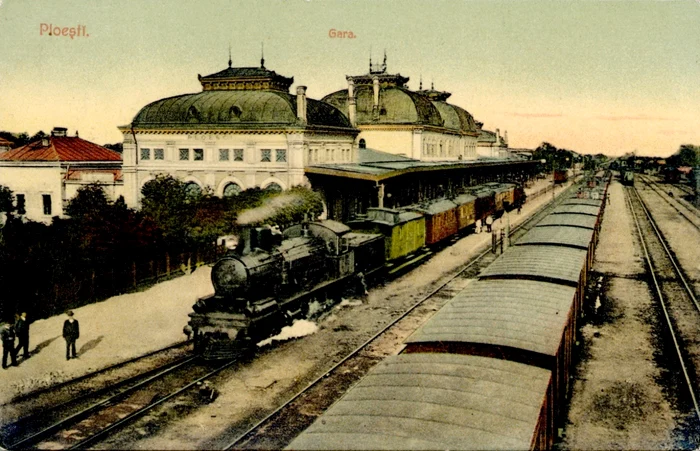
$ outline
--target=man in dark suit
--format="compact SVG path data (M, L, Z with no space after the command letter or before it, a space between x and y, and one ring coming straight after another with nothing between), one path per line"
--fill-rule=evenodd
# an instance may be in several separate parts
M23 348L24 353L23 357L25 360L29 358L29 323L27 319L27 313L23 311L17 320L16 319L15 326L15 332L19 341L18 346L14 353L18 354Z
M7 369L7 359L8 355L11 357L12 365L17 366L14 344L15 338L14 332L10 323L4 323L0 328L0 337L2 341L3 351L2 365L3 369Z
M68 319L65 320L63 328L63 336L66 341L66 358L68 361L71 357L73 358L77 358L76 347L76 341L79 337L80 333L79 328L79 322L74 318L74 314L71 310L67 312Z

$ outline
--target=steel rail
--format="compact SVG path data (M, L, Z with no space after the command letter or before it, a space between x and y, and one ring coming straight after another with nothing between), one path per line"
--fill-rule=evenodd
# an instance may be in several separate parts
M700 226L696 222L700 217L700 212L694 209L688 207L682 203L677 200L672 198L655 185L659 184L653 181L649 182L646 178L640 177L642 181L654 191L657 195L663 199L683 217L695 227L696 229L700 230ZM694 218L690 218L687 214L674 204L674 202L679 205L680 205L694 216Z
M75 384L90 378L95 377L106 372L120 368L135 362L155 355L159 353L185 346L192 343L192 340L188 340L180 342L131 358L85 374L80 376L63 381L56 384L19 395L10 400L0 404L0 406L4 406L13 403L19 402L31 397L35 397L41 394L56 390L69 385Z
M80 449L85 448L103 438L119 428L143 415L158 406L188 390L199 383L217 374L227 368L239 361L234 359L228 362L216 369L193 381L164 397L159 399L155 402L143 407L110 425L93 435L71 446L69 449Z
M160 378L180 368L196 359L196 357L188 357L177 362L168 364L156 369L157 373L148 377L144 380L118 393L99 400L88 407L77 412L21 440L8 446L13 449L23 449L40 441L48 435L60 430L66 426L79 421L94 412L104 407L119 398L123 397ZM128 379L118 385L125 385L145 375L141 374ZM61 407L63 405L58 405L54 410ZM144 374L153 372L151 371Z
M338 362L295 394L283 404L263 418L222 448L224 450L229 450L234 449L235 445L242 442L256 430L291 404L337 369L346 362L358 354L370 344L403 319L416 309L426 301L434 296L443 289L450 283L479 262L487 255L492 254L491 245L485 245L485 250L478 254L473 259L440 285L411 306L398 317L393 320L367 340ZM576 184L573 184L563 190L559 197L546 203L541 207L528 219L510 229L509 237L512 236L521 229L531 222L545 210L557 204L556 199L562 199L559 203L563 202L564 197L561 195L573 188Z
M667 247L665 237L658 227L649 210L645 203L639 194L637 190L633 190L639 201L643 210L656 234L669 259L672 264L677 275L684 287L686 292L693 302L699 313L700 311L700 305L691 286L687 281L668 246Z
M637 214L635 213L629 193L631 191L635 193L648 218L651 219L641 198L634 188L630 188L627 192L626 200L634 221L637 232L639 234L640 240L644 253L646 262L653 281L655 291L659 299L667 325L669 329L679 361L693 404L696 416L700 421L700 407L688 369L684 358L682 354L678 338L675 330L659 283L655 273L655 269L650 256ZM657 238L663 243L662 237L657 234ZM675 259L668 255L672 262Z

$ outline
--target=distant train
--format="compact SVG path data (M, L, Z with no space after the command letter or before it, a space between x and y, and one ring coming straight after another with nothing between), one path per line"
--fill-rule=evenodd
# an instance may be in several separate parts
M331 303L344 288L357 283L368 274L386 269L394 271L415 261L415 254L425 248L439 245L455 235L473 231L477 223L491 216L497 217L525 202L524 189L513 183L489 183L467 189L465 193L450 199L440 199L395 209L370 208L366 215L346 225L335 221L325 220L296 225L277 233L269 227L249 228L242 233L237 248L226 255L213 267L211 274L215 295L200 299L194 304L188 325L194 335L195 351L207 359L231 358L263 339L278 333L281 328L296 319L306 318Z
M349 450L391 449L402 450L425 449L552 449L564 413L574 365L578 323L584 309L585 290L601 224L609 178L607 174L586 186L556 208L407 339L403 351L382 361L303 432L290 443L289 449L302 450L328 449Z
M622 184L630 186L634 185L634 173L632 170L628 168L629 169L622 169L621 172L621 180Z

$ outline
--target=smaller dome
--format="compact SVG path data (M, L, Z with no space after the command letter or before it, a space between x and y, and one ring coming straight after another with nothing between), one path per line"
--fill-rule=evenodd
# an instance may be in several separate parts
M374 106L374 93L372 85L360 85L355 87L356 107L356 118L358 124L409 124L430 125L439 127L443 126L443 121L439 112L430 100L426 97L399 86L388 86L380 88L378 110L375 115ZM347 90L341 90L325 96L322 100L337 108L347 116L349 112Z

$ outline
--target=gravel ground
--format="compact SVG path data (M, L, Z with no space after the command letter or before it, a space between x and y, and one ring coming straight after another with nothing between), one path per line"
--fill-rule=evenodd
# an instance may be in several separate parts
M586 324L582 329L582 356L573 390L568 419L560 447L564 449L675 449L683 446L683 438L677 436L676 427L683 417L683 407L679 411L673 380L674 362L666 362L663 350L663 333L658 319L656 306L645 277L645 269L631 216L625 203L623 186L614 181L610 187L611 203L606 210L594 266L594 277L600 277L602 288L599 299L599 307L586 318Z

